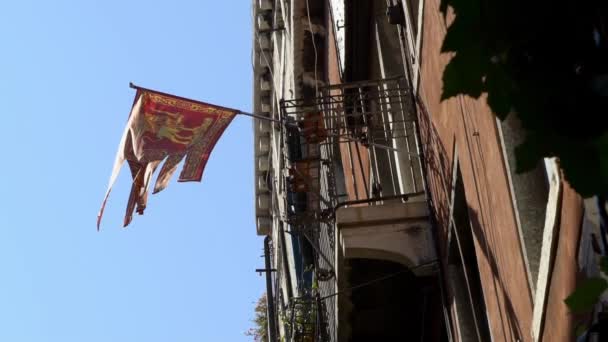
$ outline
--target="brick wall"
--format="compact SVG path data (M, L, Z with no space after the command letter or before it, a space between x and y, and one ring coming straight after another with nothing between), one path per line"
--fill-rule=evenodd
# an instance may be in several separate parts
M477 99L461 96L441 102L442 74L449 58L448 54L441 54L440 49L446 30L447 24L439 10L439 0L425 0L419 94L429 116L424 141L428 157L432 156L436 163L428 168L429 185L438 215L439 228L443 230L441 246L445 246L445 231L448 227L449 196L452 184L452 168L456 154L463 179L481 278L491 331L495 341L528 340L531 331L532 299L511 199L507 175L498 136L495 119L485 102L484 98Z
M442 74L450 56L439 51L451 17L444 18L439 9L440 0L425 0L419 93L421 101L421 131L427 169L427 179L438 224L441 253L445 259L453 161L457 158L463 178L490 327L494 341L531 341L531 331L533 302L509 188L508 179L495 119L487 105L484 97L477 99L461 96L441 102ZM575 283L578 236L580 232L582 203L580 197L568 186L564 185L561 207L561 214L556 254L547 302L546 316L549 321L543 332L543 341L571 341L572 322L563 301L572 290Z

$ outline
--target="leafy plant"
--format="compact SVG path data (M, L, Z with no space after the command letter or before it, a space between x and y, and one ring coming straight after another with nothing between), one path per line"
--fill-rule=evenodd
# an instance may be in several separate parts
M608 33L607 29L608 1L576 1L563 6L551 1L483 0L442 0L441 7L445 17L450 7L455 16L447 31L441 51L453 55L443 74L442 101L458 95L467 95L477 99L485 93L488 105L499 119L503 120L512 113L516 113L526 131L526 139L516 150L516 168L519 173L531 170L545 157L558 157L565 177L577 192L585 197L608 192L608 75Z
M577 192L584 197L608 194L608 1L593 1L585 0L570 2L566 5L546 0L527 1L517 0L441 0L440 8L447 20L449 10L454 15L443 42L441 51L452 55L443 73L442 101L463 94L477 99L484 95L489 107L501 121L509 115L517 115L526 134L524 142L516 148L516 172L531 171L544 157L557 157L566 179ZM565 301L573 313L589 312L608 288L608 282L602 276L584 280ZM603 257L600 266L603 274L608 275L608 259Z
M294 299L294 302L285 309L279 312L279 318L281 322L287 329L290 333L293 340L301 342L311 342L315 340L315 336L316 312L316 306L308 299L299 298L301 299Z
M585 279L565 301L565 302L572 312L577 313L583 313L591 311L595 305L599 300L600 297L608 287L608 281L601 277L594 277ZM608 275L608 257L601 257L600 266L601 271L604 275Z
M268 342L268 325L267 306L267 302L266 293L264 293L258 300L254 309L255 315L253 322L255 326L249 329L245 334L245 335L253 337L255 342Z

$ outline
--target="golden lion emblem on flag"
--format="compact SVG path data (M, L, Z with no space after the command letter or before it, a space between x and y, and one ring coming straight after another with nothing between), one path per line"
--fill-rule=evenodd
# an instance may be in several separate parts
M161 191L167 186L172 175L176 170L179 163L184 159L184 165L178 181L200 181L208 158L217 141L238 111L178 97L137 87L137 92L129 120L121 141L109 185L98 218L98 229L108 196L124 161L128 161L133 179L133 184L126 211L124 225L128 225L136 208L138 213L143 214L146 205L150 180L157 167L163 163L154 188L154 193Z

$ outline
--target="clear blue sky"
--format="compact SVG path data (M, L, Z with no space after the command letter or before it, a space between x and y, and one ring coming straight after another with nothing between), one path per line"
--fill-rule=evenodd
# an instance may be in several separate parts
M110 198L100 233L95 230L96 215L109 177L116 150L135 93L128 86L129 82L182 96L246 110L251 110L251 22L250 1L39 1L0 1L0 143L3 148L0 181L0 341L68 342L249 341L243 332L250 328L254 301L263 291L264 281L253 270L263 265L262 240L255 233L253 210L252 129L249 117L237 117L217 145L207 165L202 183L173 183L163 192L150 198L146 215L136 217L127 230L120 227L130 186L129 172L125 167Z

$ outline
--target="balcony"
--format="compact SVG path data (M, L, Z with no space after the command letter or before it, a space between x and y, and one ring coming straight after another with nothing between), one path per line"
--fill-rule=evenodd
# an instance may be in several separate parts
M293 122L286 130L286 164L292 177L291 183L296 191L305 191L331 202L360 201L376 202L381 198L398 197L404 195L420 194L423 190L415 116L408 90L401 78L370 81L336 85L320 88L318 97L282 101L282 116ZM327 180L327 189L321 189L321 177ZM329 190L323 197L318 193L323 190Z
M314 279L309 298L320 298L319 328L324 332L316 336L336 337L351 328L346 328L349 315L349 294L338 295L342 289L352 286L346 271L350 261L367 260L393 263L411 271L412 277L427 277L436 274L436 258L422 171L416 117L410 93L402 78L378 80L326 86L318 89L317 96L307 96L301 99L283 100L281 104L281 118L287 122L282 131L282 179L280 184L286 194L284 199L287 210L284 219L291 234L304 237L313 249Z

